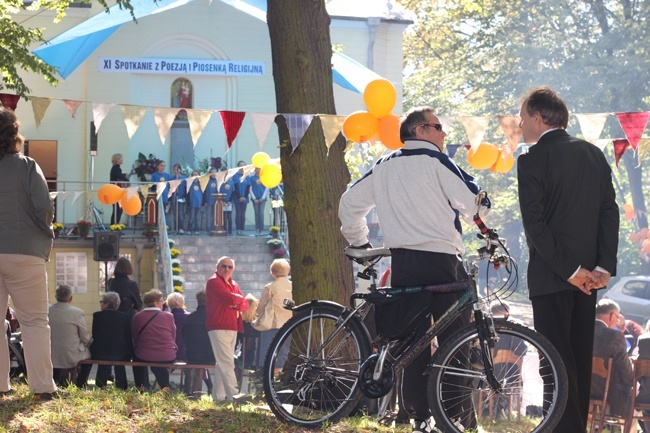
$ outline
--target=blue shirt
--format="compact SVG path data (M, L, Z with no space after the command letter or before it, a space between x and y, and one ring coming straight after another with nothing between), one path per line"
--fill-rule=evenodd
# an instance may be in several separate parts
M217 185L217 180L215 179L210 178L208 183L204 192L204 203L209 205L210 206L214 205L215 201L213 194L218 192Z
M155 183L156 185L155 187L157 192L157 186L160 181L160 180L164 180L168 182L171 180L171 176L168 173L164 172L162 174L158 172L154 172L151 177L151 181ZM162 194L161 197L163 201L164 204L167 204L168 200L169 186L167 183L166 186L165 190Z
M251 199L256 200L261 200L266 201L269 190L267 187L262 184L259 176L254 174L248 177L248 180L251 186L250 191Z
M232 199L234 202L243 203L249 203L248 196L248 191L250 187L249 180L248 176L242 183L241 179L243 175L238 172L232 177L235 195ZM240 196L241 197L245 198L245 201L239 201Z
M190 187L189 194L188 192L190 207L195 208L200 208L203 203L203 193L201 190L200 183L198 180L194 180Z
M231 202L233 197L234 188L234 184L232 178L227 181L222 183L220 187L219 192L225 194L225 196L223 200L225 202Z

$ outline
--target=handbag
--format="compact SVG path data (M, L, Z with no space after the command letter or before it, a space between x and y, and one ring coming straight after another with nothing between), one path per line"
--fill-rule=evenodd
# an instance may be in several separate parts
M261 331L266 331L272 329L274 321L275 311L274 306L272 301L272 297L270 297L265 305L261 315L254 319L251 324L256 330Z

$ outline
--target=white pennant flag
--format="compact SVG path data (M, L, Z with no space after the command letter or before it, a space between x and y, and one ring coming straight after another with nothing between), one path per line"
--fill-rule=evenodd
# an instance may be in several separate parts
M261 150L273 124L277 114L263 113L250 113L253 125L258 142L259 149Z
M165 145L165 138L170 130L175 118L179 112L179 108L163 108L157 107L153 108L154 118L162 144Z
M159 200L163 193L166 187L167 182L163 180L162 180L156 184L156 199Z
M142 106L124 105L120 105L124 115L124 122L126 126L129 139L131 139L139 127L146 111L148 107Z
M300 142L306 131L309 127L311 123L314 116L313 114L284 114L289 132L292 146L292 153L299 146Z
M116 104L108 103L92 103L93 115L93 119L96 133L98 133L102 123L105 118L114 106Z
M169 199L178 188L182 181L182 179L175 179L168 182L170 188L169 189L168 197Z
M131 186L133 187L128 187L124 190L126 190L126 199L127 201L133 196L138 193L138 191L140 187L138 186Z
M463 123L466 130L469 142L472 148L477 148L482 141L488 126L490 120L490 116L461 116L457 118Z
M449 135L451 131L451 126L453 122L455 119L455 117L439 116L437 116L441 124L442 124L443 130L447 135Z
M85 193L85 191L75 191L74 194L72 202L73 205L81 195Z
M581 128L581 132L587 141L595 145L601 134L608 116L611 114L609 113L596 113L592 114L574 114L578 119Z

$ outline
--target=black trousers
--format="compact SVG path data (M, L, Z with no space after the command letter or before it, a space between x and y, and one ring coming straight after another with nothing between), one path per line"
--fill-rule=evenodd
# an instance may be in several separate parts
M169 372L168 368L162 367L147 367L133 366L134 381L137 388L146 388L149 386L148 377L148 368L150 368L156 379L160 388L169 387ZM132 361L141 362L161 363L165 364L174 362L176 360L164 361L143 360L134 356Z
M393 249L391 263L391 281L392 287L417 286L456 281L467 279L467 275L461 260L458 256L448 254L402 249ZM428 376L423 376L431 359L431 353L425 350L416 357L403 371L401 391L399 401L413 419L426 420L431 416L427 394ZM444 293L434 293L426 292L407 296L408 303L415 305L428 305L428 312L435 321L461 296L462 292ZM442 345L459 329L471 321L471 311L467 310L438 335L438 344ZM380 322L384 320L398 320L406 322L404 317L399 317L400 313L392 314L388 308L376 309L376 321ZM431 324L430 320L425 320L416 328L419 335L424 334ZM462 414L473 409L469 408L458 408Z
M96 377L95 382L97 387L104 388L109 377L113 367L115 374L115 386L121 389L126 390L128 386L126 371L125 365L98 365Z
M533 308L535 329L547 338L559 352L564 362L568 377L569 393L566 407L560 422L554 431L557 433L584 432L586 427L590 397L591 378L595 319L595 307L597 300L595 293L589 296L578 290L570 291L563 290L552 294L539 296L531 298Z

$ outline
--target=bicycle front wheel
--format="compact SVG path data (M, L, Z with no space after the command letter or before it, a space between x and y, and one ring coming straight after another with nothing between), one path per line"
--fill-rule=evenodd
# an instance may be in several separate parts
M500 386L496 389L488 383L482 357L481 346L475 323L467 326L437 350L432 361L433 365L428 382L428 399L437 427L446 432L503 432L507 431L528 432L549 432L557 425L565 407L568 392L566 372L559 353L545 337L531 329L519 324L502 320L495 320L496 342L491 352L494 368L494 374Z
M370 355L370 344L367 332L361 321L354 316L344 326L340 326L343 309L332 306L321 305L296 313L278 332L271 343L266 358L263 371L265 398L272 411L281 421L310 428L316 428L327 422L336 422L350 413L359 399L358 374L361 363Z

